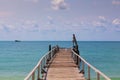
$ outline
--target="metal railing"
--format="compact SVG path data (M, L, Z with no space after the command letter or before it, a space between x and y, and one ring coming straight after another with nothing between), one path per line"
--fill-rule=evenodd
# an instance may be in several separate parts
M52 50L47 53L41 58L37 64L30 73L26 76L24 80L42 80L46 78L47 71L49 66L51 62L55 56L56 52L59 50L58 46L55 46Z
M75 50L71 49L72 51L72 57L76 64L76 62L79 62L78 66L80 69L80 62L82 65L81 69L82 68L80 72L80 73L84 73L82 74L86 73L84 72L85 68L85 65L87 65L87 71L88 69L87 74L87 80L91 80L91 73L90 69L94 70L94 71L96 74L96 79L99 80L100 80L100 76L101 76L106 80L112 80L103 73L90 64L88 62L75 52L73 51ZM77 59L77 57L78 57L78 58Z

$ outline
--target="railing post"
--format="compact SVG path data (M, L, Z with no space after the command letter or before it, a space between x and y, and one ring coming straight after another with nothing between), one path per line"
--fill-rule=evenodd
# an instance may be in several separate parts
M46 57L47 57L46 60L46 65L48 65L49 61L49 56L50 52Z
M78 58L78 68L80 68L80 58L76 57Z
M52 48L50 55L50 60L52 58L53 50Z
M35 80L35 72L33 72L32 76L32 80Z
M51 58L51 45L49 45L49 50L50 52L49 57L49 61Z
M82 69L84 72L84 62L82 60Z
M97 80L100 80L100 75L97 71Z
M79 53L77 41L74 33L73 36L73 49L79 56ZM76 65L79 65L78 58L78 56L76 56Z
M45 64L45 56L43 60L44 64L43 62L43 67L44 69L46 65Z
M47 66L47 56L45 56L45 61L44 68L48 67Z
M73 59L76 65L76 56L77 55L73 54Z
M84 64L85 64L83 60L82 62L82 71L81 69L80 73L84 74Z
M41 76L43 76L42 71L42 67L43 65L41 60L40 71Z
M51 45L49 45L49 51L51 51Z
M88 80L90 80L90 67L88 65Z
M40 66L38 66L38 73L37 80L40 80Z
M76 45L76 53L79 55L78 45ZM79 64L78 60L78 56L76 56L77 60L76 64L77 62L77 66Z

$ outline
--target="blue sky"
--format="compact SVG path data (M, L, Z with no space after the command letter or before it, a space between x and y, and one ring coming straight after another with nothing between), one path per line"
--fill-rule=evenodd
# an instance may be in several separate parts
M81 41L120 41L120 0L0 0L0 40L13 40L17 39L22 40L53 40L72 40L72 33L76 34L77 39Z

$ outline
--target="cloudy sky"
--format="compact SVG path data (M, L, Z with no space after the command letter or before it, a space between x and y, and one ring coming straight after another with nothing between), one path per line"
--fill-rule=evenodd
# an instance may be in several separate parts
M76 34L77 39L81 41L102 41L120 41L120 0L0 0L0 41L7 40L13 40L17 39L22 40L53 40L72 40L72 33Z

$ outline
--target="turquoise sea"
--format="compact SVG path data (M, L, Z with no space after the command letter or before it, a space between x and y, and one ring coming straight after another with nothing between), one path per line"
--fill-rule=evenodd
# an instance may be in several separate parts
M48 52L48 48L49 44L54 45L58 45L62 47L72 47L72 42L70 41L24 41L20 42L8 41L0 41L0 80L23 80L25 77L32 69L37 63L42 56L47 52ZM120 80L120 42L118 41L79 41L78 44L79 44L79 48L81 56L85 58L89 63L93 65L97 68L99 69L108 76L112 78L112 80Z

